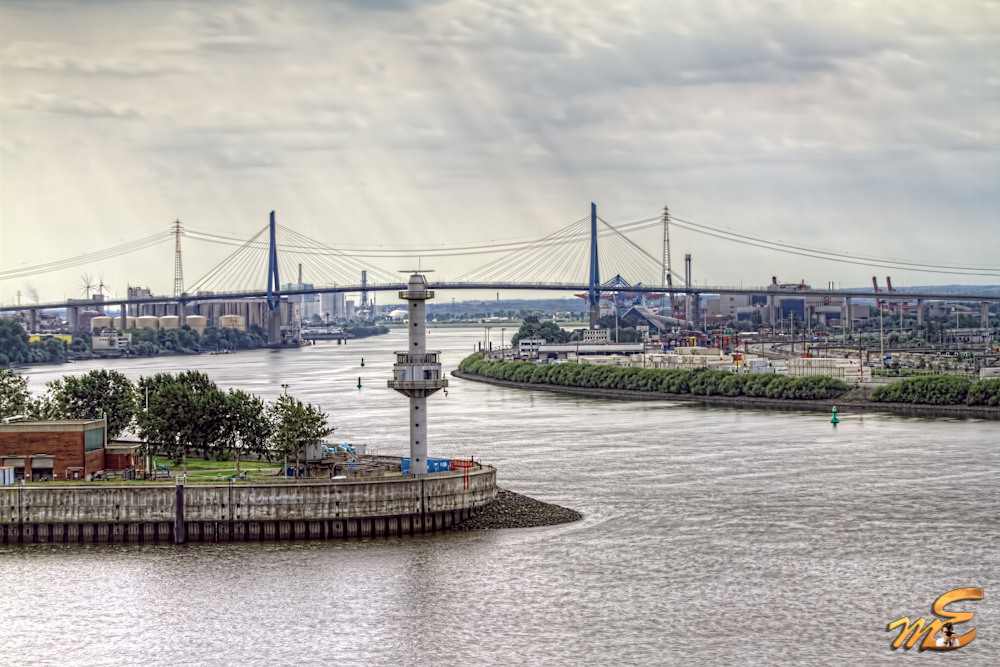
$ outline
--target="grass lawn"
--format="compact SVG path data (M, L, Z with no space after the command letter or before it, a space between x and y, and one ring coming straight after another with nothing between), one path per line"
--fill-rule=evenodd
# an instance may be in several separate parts
M188 474L188 479L192 481L214 481L222 478L227 479L233 474L235 474L235 470L223 472L197 472ZM273 476L274 468L262 468L260 472L256 467L252 469L241 468L241 473L245 473L249 477L254 477L268 475Z
M193 472L209 470L235 470L235 465L233 461L222 461L187 458L187 467L189 472ZM270 463L265 461L259 462L252 462L246 461L240 463L241 470L245 470L261 468L273 469L282 467L280 462ZM171 472L183 470L183 466L179 464L175 464L172 460L166 457L154 457L154 465L169 465Z

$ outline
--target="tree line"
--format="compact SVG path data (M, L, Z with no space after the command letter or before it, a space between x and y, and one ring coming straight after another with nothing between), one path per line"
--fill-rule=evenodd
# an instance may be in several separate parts
M773 374L736 374L728 371L668 369L648 369L566 363L555 365L539 365L532 362L486 362L480 352L463 359L458 370L491 378L534 384L656 392L667 394L679 394L762 397L786 399L817 400L837 398L849 389L847 384L835 378L820 376L797 378Z
M272 459L286 457L298 460L302 447L320 442L335 430L327 424L327 415L319 408L284 394L271 403L241 390L223 391L202 372L186 371L177 374L159 373L133 383L118 371L94 370L80 376L68 376L46 383L46 392L32 397L27 389L27 378L0 368L0 418L23 415L32 420L79 419L107 419L107 436L110 441L131 430L154 451L166 455L186 468L186 459L198 455L204 459L234 460L238 471L240 458L249 454Z
M926 376L903 380L879 387L873 390L870 395L871 401L938 405L1000 406L1000 379L980 380L974 383L967 377L945 376Z
M183 353L210 350L216 351L260 348L266 345L266 333L259 326L251 325L246 332L228 328L207 327L201 335L186 325L177 329L128 328L122 332L131 334L132 346L124 353L139 356L154 356L165 350ZM70 354L87 354L92 351L91 340L94 334L87 332L73 333L73 343L67 344L60 338L46 337L30 343L29 334L14 320L0 318L0 366L31 363L63 362Z

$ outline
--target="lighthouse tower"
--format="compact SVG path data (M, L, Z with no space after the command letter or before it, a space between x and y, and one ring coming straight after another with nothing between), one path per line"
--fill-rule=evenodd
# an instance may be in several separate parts
M387 382L389 387L409 397L410 441L410 474L426 474L428 470L427 457L427 396L449 385L448 381L442 377L439 351L426 351L426 316L425 301L434 297L433 291L428 291L426 277L416 270L409 278L407 290L399 292L399 298L408 301L409 331L409 350L396 352L397 361L394 367L394 379Z

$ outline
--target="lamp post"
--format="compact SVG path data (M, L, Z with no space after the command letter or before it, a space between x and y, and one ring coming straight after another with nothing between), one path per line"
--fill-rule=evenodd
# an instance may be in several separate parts
M504 351L505 337L505 332L506 328L501 328L501 361L503 361L505 357Z
M287 395L287 390L290 385L288 384L281 384L281 388L282 387L284 391L284 395L288 396Z

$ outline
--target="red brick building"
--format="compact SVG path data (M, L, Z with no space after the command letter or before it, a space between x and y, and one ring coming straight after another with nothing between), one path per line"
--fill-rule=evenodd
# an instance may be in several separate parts
M131 468L144 469L145 457L142 451L143 447L142 443L132 441L116 440L108 443L105 449L105 469L109 471L122 471Z
M15 479L23 478L29 481L62 481L83 480L86 476L105 469L105 448L106 444L105 425L104 420L66 420L62 421L20 422L0 425L0 466L9 466L15 468Z

